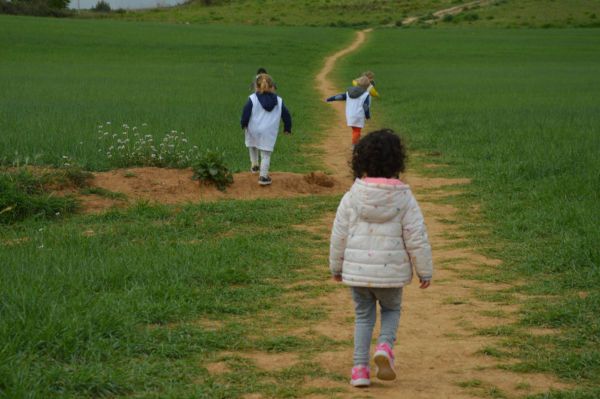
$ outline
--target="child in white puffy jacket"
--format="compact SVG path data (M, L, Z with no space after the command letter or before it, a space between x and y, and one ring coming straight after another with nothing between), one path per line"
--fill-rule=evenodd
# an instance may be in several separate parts
M351 385L359 387L370 386L370 345L376 318L376 303L380 304L381 328L374 356L374 362L377 367L377 378L384 380L395 380L393 347L400 318L403 286L411 282L414 269L420 281L420 289L429 287L433 272L432 255L423 216L409 186L398 180L405 167L405 149L399 137L392 130L386 129L370 133L361 139L353 151L352 165L355 181L349 192L344 195L338 208L331 235L330 256L330 269L334 280L350 285L355 306L354 366L352 370Z

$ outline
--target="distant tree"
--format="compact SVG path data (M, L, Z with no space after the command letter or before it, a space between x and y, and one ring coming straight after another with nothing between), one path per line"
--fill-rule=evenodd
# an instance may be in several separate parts
M71 15L68 7L70 0L0 0L0 13L45 16L51 16L62 17Z
M20 3L24 5L39 6L46 6L50 8L59 9L65 9L68 7L70 0L12 0L11 2L17 5Z
M92 8L92 11L99 12L109 12L111 11L111 7L109 3L103 0L101 0L97 2L96 6Z
M46 0L47 4L52 8L62 9L66 9L68 6L70 2L70 0Z

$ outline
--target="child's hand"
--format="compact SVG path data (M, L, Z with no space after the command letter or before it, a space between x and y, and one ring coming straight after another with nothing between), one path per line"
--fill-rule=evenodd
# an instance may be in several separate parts
M430 280L420 280L420 284L419 288L424 289L428 288L430 286L431 282Z
M342 282L342 275L333 275L332 278L334 281L338 282Z

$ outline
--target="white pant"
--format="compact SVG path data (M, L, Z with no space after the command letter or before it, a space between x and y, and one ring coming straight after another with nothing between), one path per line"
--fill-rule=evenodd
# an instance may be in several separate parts
M260 176L267 177L269 172L270 164L270 160L272 151L260 150L255 147L248 147L252 166L256 166L259 165L259 151L260 151Z

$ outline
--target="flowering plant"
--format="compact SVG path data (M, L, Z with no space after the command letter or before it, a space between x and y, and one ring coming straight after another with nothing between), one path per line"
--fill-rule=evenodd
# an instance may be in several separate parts
M110 164L117 167L146 166L181 168L189 167L199 155L199 147L190 144L184 132L172 130L161 139L157 139L151 134L146 133L147 124L143 123L140 129L136 126L131 127L126 124L121 125L120 133L113 132L112 125L109 121L105 124L98 126L99 139L102 147L97 151L105 153Z

